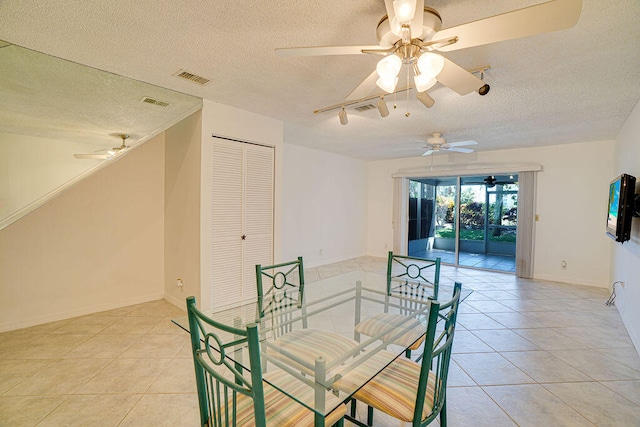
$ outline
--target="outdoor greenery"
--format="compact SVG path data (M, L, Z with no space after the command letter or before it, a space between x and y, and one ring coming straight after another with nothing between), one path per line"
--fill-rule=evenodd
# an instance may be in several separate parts
M479 241L483 240L483 229L468 229L464 228L460 230L460 240L475 240ZM515 229L504 232L499 235L493 235L493 233L489 233L489 241L500 242L515 243L516 241ZM437 227L435 231L435 238L455 238L455 231L451 228L441 228Z

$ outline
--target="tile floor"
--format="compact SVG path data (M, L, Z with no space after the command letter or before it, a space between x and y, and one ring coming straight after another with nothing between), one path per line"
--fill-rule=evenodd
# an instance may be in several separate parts
M640 359L630 340L615 308L604 306L609 293L604 289L518 279L512 275L444 266L442 270L442 283L460 281L475 292L461 305L448 390L449 426L640 426ZM197 426L199 422L192 363L187 335L169 320L183 314L181 310L161 300L0 334L0 426ZM358 269L385 272L386 259L364 257L307 270L307 282ZM376 412L375 426L400 426L404 424ZM364 417L365 407L359 407L359 415Z
M466 252L459 252L459 265L465 267L469 267L481 269L501 271L515 273L515 256L491 254L486 254ZM410 255L430 259L434 259L440 257L442 263L456 265L455 252L433 249L431 250L415 251Z

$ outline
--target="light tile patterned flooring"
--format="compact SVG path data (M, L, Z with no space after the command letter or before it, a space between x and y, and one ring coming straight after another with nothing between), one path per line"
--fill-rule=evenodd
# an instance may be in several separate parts
M513 275L444 266L441 273L443 283L450 284L457 280L476 291L461 305L448 388L449 426L640 426L640 358L634 348L615 308L604 305L609 293L603 289L547 282L517 279ZM169 322L171 318L182 315L183 311L162 300L0 334L0 426L197 426L199 422L192 363L187 334ZM307 283L352 270L385 271L386 259L364 257L306 270ZM400 426L404 424L376 412L375 426ZM358 410L363 418L366 411L362 405Z
M465 267L470 267L480 269L502 271L515 273L515 256L475 253L461 251L459 254L459 265ZM442 263L455 265L456 261L455 252L435 249L432 250L414 251L410 255L423 258L434 259L440 257Z

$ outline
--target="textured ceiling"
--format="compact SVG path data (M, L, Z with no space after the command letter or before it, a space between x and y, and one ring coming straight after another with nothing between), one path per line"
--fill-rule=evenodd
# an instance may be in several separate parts
M490 65L484 80L492 86L489 95L482 97L474 93L462 97L439 84L429 91L437 104L428 110L413 95L399 94L395 101L398 108L382 119L376 109L360 112L349 109L349 125L340 126L336 112L313 114L313 110L340 103L374 68L378 57L366 55L290 58L275 57L274 49L278 47L333 45L375 45L375 26L385 13L383 0L270 1L224 0L178 0L82 2L57 0L0 0L0 39L25 47L166 88L269 116L285 122L285 141L365 159L417 156L423 151L415 140L440 131L451 141L476 139L478 150L485 150L613 139L640 97L640 3L636 0L584 0L579 23L571 29L452 52L445 55L466 69ZM534 0L493 1L459 0L426 0L424 4L439 11L445 28L538 3ZM212 80L204 87L172 76L182 68ZM395 97L387 96L390 106Z

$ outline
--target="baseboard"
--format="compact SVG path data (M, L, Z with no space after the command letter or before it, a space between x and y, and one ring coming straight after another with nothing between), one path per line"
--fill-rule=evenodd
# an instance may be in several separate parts
M581 285L602 288L609 288L609 285L606 283L584 280L585 279L575 279L550 275L542 275L534 274L534 280L543 280L561 283L576 285Z
M168 302L180 309L186 312L186 300L185 298L181 299L179 299L171 295L169 295L165 294L163 298Z
M116 309L157 300L164 299L164 293L155 293L121 301L105 304L98 304L73 310L65 311L13 322L0 323L0 333L48 323L72 318Z
M627 322L624 316L620 313L621 317L626 328L630 338L635 348L639 355L640 355L640 336L631 323L632 322Z

